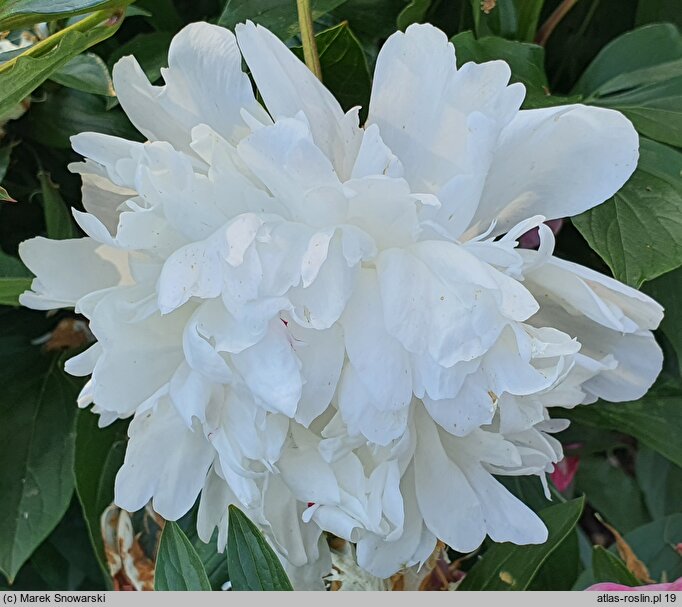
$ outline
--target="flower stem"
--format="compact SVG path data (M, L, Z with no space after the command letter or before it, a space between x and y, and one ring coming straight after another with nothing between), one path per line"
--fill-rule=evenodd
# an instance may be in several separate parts
M564 0L561 3L547 19L538 31L535 39L535 43L544 47L554 30L561 21L575 5L579 0Z
M310 4L310 0L297 0L297 4L299 24L305 62L308 67L320 81L322 78L322 72L314 33L312 13Z

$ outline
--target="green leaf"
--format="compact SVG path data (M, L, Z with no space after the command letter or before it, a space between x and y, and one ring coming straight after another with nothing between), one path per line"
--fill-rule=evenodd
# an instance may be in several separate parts
M626 433L636 438L644 444L653 449L677 465L682 467L682 444L679 439L679 429L682 425L682 408L680 404L682 397L682 389L671 390L653 389L640 400L624 403L613 403L599 402L593 405L581 406L562 412L562 416L586 425Z
M682 57L682 40L676 27L669 24L658 24L640 28L617 38L605 46L585 71L574 88L574 92L586 96L597 94L603 91L612 91L613 87L608 83L623 76L636 75L647 69L678 60Z
M636 478L641 488L648 509L653 519L659 519L679 511L682 503L682 468L675 465L653 450L640 445L638 449L635 467Z
M670 272L664 274L645 284L643 290L661 304L666 309L660 328L672 345L677 354L679 366L682 371L682 268L678 268Z
M93 547L100 566L108 580L109 575L102 537L100 521L102 513L114 501L114 482L116 474L123 463L127 440L126 431L127 423L120 421L103 428L98 428L98 416L87 410L81 410L78 414L75 450L75 465L74 469L76 490Z
M20 28L40 22L66 18L99 10L121 7L129 3L124 0L7 0L0 5L0 31Z
M682 559L676 550L676 546L682 542L682 514L677 513L662 519L652 522L624 535L624 539L630 546L639 559L646 565L652 578L659 580L663 579L674 580L682 576Z
M397 28L403 31L410 25L414 23L423 23L432 4L432 0L411 0L411 2L402 10L397 19Z
M67 206L59 192L59 186L52 181L49 174L41 170L38 174L38 178L40 182L44 208L44 213L48 238L54 239L68 239L77 237L78 233L71 218L70 207Z
M270 591L292 590L291 584L283 569L277 556L267 543L258 529L237 507L230 505L229 510L227 556L229 572L233 590Z
M131 124L122 110L118 107L108 110L105 98L69 89L62 89L50 94L45 101L34 106L31 111L31 119L28 123L28 133L33 140L45 146L67 150L71 148L70 137L84 131L104 133L132 140L140 140L140 136Z
M593 548L592 560L593 572L595 582L611 582L628 586L637 586L642 584L627 568L624 562L614 554L608 551L600 545Z
M680 8L679 0L639 0L637 8L636 20L636 24L641 25L650 23L670 22L682 27L682 12Z
M366 60L361 45L345 22L337 26L324 31L316 35L316 39L324 83L346 111L355 106L360 106L366 111L369 101L371 86L371 80ZM291 50L302 60L303 54L300 46Z
M590 505L602 515L606 520L620 531L624 533L636 528L650 521L643 496L634 478L626 474L624 470L611 464L607 457L587 457L580 458L580 465L575 478L576 491L584 493Z
M32 274L21 261L17 258L0 251L0 277L22 278L26 277L30 278Z
M471 569L458 588L460 590L524 590L528 588L541 566L574 529L581 515L585 499L580 498L544 509L539 514L547 527L549 534L548 539L543 545L519 546L508 543L494 544L486 552L478 563Z
M56 356L43 355L38 348L31 346L28 338L22 335L5 334L0 340L0 383L3 387L0 403L0 460L2 464L0 476L0 568L11 581L26 560L55 527L67 509L73 492L74 426L78 385L61 371L61 364Z
M636 287L682 265L682 154L676 150L642 137L640 141L640 157L637 170L623 188L610 200L572 219L574 224L592 247L608 265L617 279Z
M72 500L70 507L55 529L34 553L15 581L15 586L22 585L22 573L30 566L35 569L38 575L45 581L47 588L72 591L101 589L103 585L103 576L94 559L86 527L81 515L77 500ZM34 589L35 585L26 585L24 589Z
M136 7L151 13L152 17L148 23L158 31L176 32L184 26L185 22L179 14L174 0L137 0Z
M347 0L331 12L330 16L336 22L347 21L352 30L365 46L365 50L375 54L377 43L395 32L398 16L405 7L407 0Z
M161 69L169 64L167 59L169 46L173 36L171 32L162 31L144 34L140 34L129 41L119 46L109 57L109 64L111 67L121 58L127 55L134 55L150 82L154 83L161 77Z
M642 27L619 37L604 48L590 65L576 86L576 91L586 96L585 103L617 109L629 117L641 134L652 139L675 146L682 146L682 42L682 36L677 28L669 23Z
M202 563L194 548L178 525L172 521L167 521L162 534L156 561L155 578L155 591L210 591L211 587Z
M18 297L25 291L29 289L32 281L30 278L14 278L0 277L0 305L11 306L18 306L19 304Z
M229 573L226 556L224 552L218 552L217 542L218 538L218 529L215 530L211 539L208 543L203 542L198 536L197 527L197 521L198 507L195 506L190 512L179 520L178 524L196 551L203 565L212 589L217 591L222 589L222 587L229 578Z
M0 115L12 109L54 73L83 51L114 34L123 20L118 13L98 12L53 35L30 48L25 52L0 66Z
M284 41L298 34L299 29L296 5L296 0L228 0L217 23L233 31L237 24L247 20L251 20L267 28ZM317 20L343 3L346 0L312 0L311 4L313 20Z
M100 57L92 53L83 53L75 57L61 68L51 75L50 79L64 86L88 93L111 97L115 96L113 85L107 66Z

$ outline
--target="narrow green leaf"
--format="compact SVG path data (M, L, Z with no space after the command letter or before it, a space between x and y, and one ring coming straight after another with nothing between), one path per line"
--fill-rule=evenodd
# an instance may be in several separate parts
M299 26L295 0L227 0L223 11L217 23L233 31L237 24L250 20L264 26L283 40L287 40L298 34ZM346 0L312 0L311 5L313 18L315 21L340 5Z
M270 591L292 590L291 584L276 555L267 543L256 526L235 506L229 506L228 539L227 551L228 567L233 590Z
M55 72L83 51L114 34L122 22L122 13L114 12L98 12L53 35L30 48L25 52L0 66L0 115L11 110Z
M656 451L677 465L682 467L682 444L679 439L679 430L682 426L682 408L680 404L682 397L682 390L664 391L653 389L642 399L627 403L611 403L601 402L587 406L581 406L562 412L563 416L583 424L629 434Z
M528 42L532 42L535 38L538 28L538 24L545 0L514 0L517 13L517 39Z
M211 587L202 563L194 548L178 525L172 521L167 521L162 534L156 561L155 578L155 591L210 591Z
M116 474L123 463L127 440L126 432L127 424L121 421L103 428L98 428L98 416L87 410L81 410L78 414L75 450L75 465L74 469L76 489L90 537L98 562L107 580L109 575L102 537L100 522L102 513L114 500L114 482Z
M640 142L640 158L637 170L623 188L610 200L572 219L574 224L592 247L609 266L617 279L636 287L682 265L682 154L667 146L642 138Z
M593 572L595 582L611 582L628 586L637 586L642 584L627 568L624 562L614 554L608 551L600 545L593 548L592 560Z
M0 187L0 201L3 202L16 202L16 200L11 197L8 193L6 189L1 186Z
M44 21L49 21L66 18L99 10L121 7L129 3L124 0L6 0L0 4L0 31L20 28Z
M59 186L52 181L48 173L42 171L37 175L41 185L41 189L44 207L44 213L48 237L52 239L66 239L75 238L78 234L74 224L71 218L70 208L65 203L59 192Z
M529 546L519 546L508 543L494 544L486 552L481 559L469 572L458 589L463 590L525 590L530 585L541 566L574 529L581 515L585 499L580 498L544 509L538 514L547 527L549 534L545 544Z
M322 70L324 84L334 95L344 110L348 110L355 106L361 106L365 112L369 102L371 86L371 80L366 60L360 43L350 29L346 22L326 30L316 35L316 39ZM301 60L303 56L301 47L294 47L293 51Z
M557 547L542 565L527 590L565 591L571 590L583 568L580 561L579 536L579 528L576 527Z
M0 403L0 460L2 464L0 475L0 568L11 581L24 563L55 527L68 507L73 491L74 426L78 385L61 371L58 357L44 355L29 343L29 337L7 334L0 338L0 383L3 387Z
M218 529L215 530L211 539L207 544L198 537L197 524L198 507L196 505L190 512L179 520L178 524L196 551L203 565L212 589L217 591L222 589L225 582L229 580L229 573L226 555L223 551L218 553Z
M75 57L65 65L50 76L51 80L69 88L93 94L111 97L115 96L113 85L107 66L100 57L92 53L83 53Z
M682 560L675 547L682 542L682 514L677 513L647 524L624 535L624 539L639 559L644 563L653 579L660 580L675 580L682 576ZM583 572L575 585L573 590L583 590L587 587L597 582L594 578L592 566ZM616 546L612 545L607 551L616 556Z

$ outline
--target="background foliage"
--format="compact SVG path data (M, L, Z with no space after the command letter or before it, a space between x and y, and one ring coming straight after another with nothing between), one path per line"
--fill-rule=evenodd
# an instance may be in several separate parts
M541 513L551 533L546 545L533 547L486 544L477 555L456 563L466 574L462 589L581 589L595 581L610 580L632 585L682 577L682 378L682 37L680 0L317 0L312 2L324 80L345 108L368 103L373 63L385 37L415 22L431 22L445 31L455 44L459 63L503 58L528 91L525 108L579 102L621 110L635 125L642 141L638 171L613 199L563 225L558 237L558 254L611 275L656 297L666 308L666 317L657 336L667 356L664 371L655 387L642 400L625 404L602 404L568 412L574 424L560 436L578 474L566 477L549 504L534 480L504 479L508 487ZM64 359L89 341L85 322L69 311L47 314L17 308L17 297L30 283L30 274L16 256L18 242L40 233L56 239L79 236L69 210L81 208L79 179L66 168L77 157L69 148L69 136L88 130L141 139L118 106L110 77L111 66L123 55L135 54L151 81L159 81L172 35L190 21L205 20L229 27L248 18L268 26L300 56L295 0L117 0L0 0L0 37L26 47L0 53L0 385L0 589L98 589L135 587L202 590L219 589L229 577L236 589L287 589L288 581L256 528L237 510L231 511L227 555L197 539L193 511L179 522L164 525L150 512L127 514L112 508L113 480L125 450L126 422L98 430L95 416L74 406L80 383L62 372ZM105 553L121 538L141 549L132 569L112 570Z

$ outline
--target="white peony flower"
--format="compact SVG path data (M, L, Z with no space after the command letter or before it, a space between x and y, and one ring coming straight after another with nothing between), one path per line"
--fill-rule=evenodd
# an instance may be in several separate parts
M549 416L549 407L569 407L597 400L625 401L643 396L661 369L662 355L650 331L661 322L662 308L646 296L607 277L553 256L553 233L542 222L583 212L612 196L632 174L638 159L638 137L629 121L616 111L578 105L520 111L525 87L509 83L510 68L502 61L456 67L455 50L444 34L430 25L414 25L390 37L378 55L367 124L359 127L357 107L345 114L335 99L272 33L249 22L232 32L202 23L188 26L172 40L164 87L151 86L133 57L122 58L113 71L120 104L149 142L142 144L90 132L73 137L73 147L87 159L72 169L82 175L85 213L73 213L88 237L57 242L38 237L22 244L20 255L37 277L21 302L38 310L72 306L87 318L98 343L66 364L70 374L91 376L78 402L100 414L102 425L133 415L126 460L116 480L115 503L130 511L151 501L160 515L173 520L188 512L199 495L198 533L208 540L217 525L221 547L226 544L227 504L237 503L262 527L299 587L317 586L332 566L322 530L357 543L358 565L380 578L429 558L438 537L461 553L475 549L486 538L523 544L544 542L547 532L539 518L494 478L500 475L538 475L542 481L562 457L560 442L550 436L567 425ZM519 236L539 225L541 242L538 252L517 248ZM244 57L266 107L260 105L241 66Z

